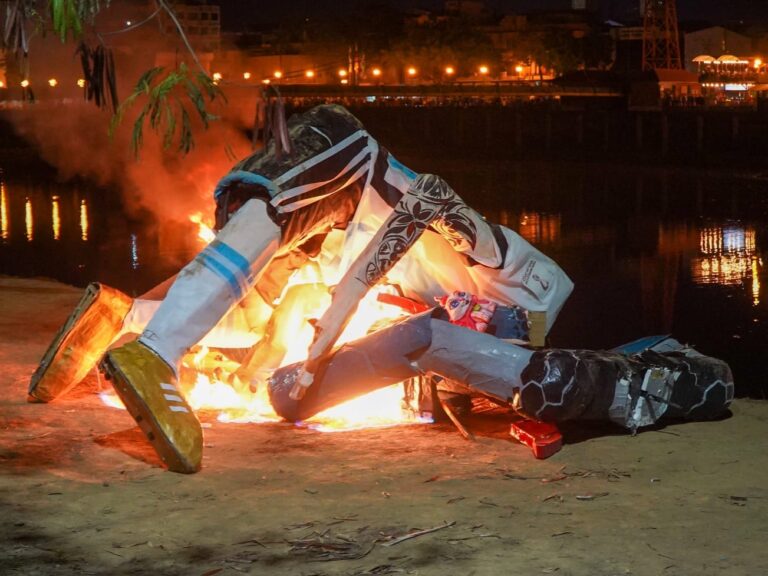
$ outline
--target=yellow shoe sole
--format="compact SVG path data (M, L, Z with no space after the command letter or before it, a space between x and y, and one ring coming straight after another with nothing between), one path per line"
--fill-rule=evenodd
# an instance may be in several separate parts
M195 473L201 468L203 438L200 424L192 409L175 388L175 378L169 366L152 351L138 342L134 341L108 352L101 363L101 367L128 411L149 440L156 452L171 471L182 473Z

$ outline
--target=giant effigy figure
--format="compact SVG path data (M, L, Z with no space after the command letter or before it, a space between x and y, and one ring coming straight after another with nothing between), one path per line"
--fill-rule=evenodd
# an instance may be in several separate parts
M372 286L400 270L400 284L406 295L425 302L459 289L500 305L545 313L545 332L551 327L574 285L560 267L510 229L490 223L465 203L440 176L415 173L397 161L345 108L324 104L288 120L287 134L293 148L288 151L275 142L238 163L215 187L217 237L180 272L137 339L107 352L100 364L129 411L170 470L191 474L200 468L203 441L200 423L176 386L178 364L186 351L251 306L241 306L252 299L269 306L279 298L293 271L319 252L325 237L335 230L344 230L344 242L339 250L338 281L334 288L331 305L315 325L315 337L306 361L275 381L290 386L277 395L282 403L302 407L328 383L328 367L333 363L335 342L360 300ZM82 377L121 331L124 321L135 313L135 303L113 291L110 297L89 298L61 329L32 379L30 396L43 400L51 400ZM594 374L601 359L585 354L541 357L539 352L506 348L509 370L497 363L494 369L509 372L503 399L525 412L526 388L514 393L515 383L527 371L545 370L548 380L572 395L583 386L594 396L595 385L601 389L599 397L630 396L632 390L648 399L658 387L629 386L620 378L578 379L579 373ZM442 348L430 350L431 336L407 354L411 371L438 373L488 394L473 373L481 359L489 336L462 327L430 323L430 335L459 329L461 337L451 339L454 368L439 368ZM733 387L729 371L715 370L730 395L717 405L720 411L731 399ZM675 381L671 376L665 380L670 390ZM670 401L670 394L663 393L660 402ZM563 369L550 370L556 360ZM546 411L535 415L546 420ZM637 373L651 370L650 364Z

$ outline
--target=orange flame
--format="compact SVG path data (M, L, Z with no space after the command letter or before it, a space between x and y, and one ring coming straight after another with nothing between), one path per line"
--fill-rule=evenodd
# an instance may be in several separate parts
M201 212L197 212L189 217L191 222L198 225L198 231L197 238L203 243L207 245L209 243L215 238L215 233L210 225L203 220L205 220Z
M330 291L323 282L324 272L317 262L310 261L293 275L272 315L270 324L257 345L270 365L261 366L255 381L243 383L234 375L240 365L220 353L210 351L204 347L186 356L182 362L181 391L194 410L219 410L218 420L222 422L255 423L280 421L269 401L265 379L275 368L304 360L314 336L314 329L310 320L321 316L331 303ZM413 409L404 404L402 386L397 384L370 393L329 409L311 418L302 424L322 431L338 431L424 422ZM377 301L377 295L387 287L374 287L362 301L338 341L339 345L363 337L379 324L388 323L405 314L401 308ZM199 237L208 243L214 235L203 221L202 214L196 213L189 218L200 227ZM117 396L102 393L102 401L109 406L122 407Z

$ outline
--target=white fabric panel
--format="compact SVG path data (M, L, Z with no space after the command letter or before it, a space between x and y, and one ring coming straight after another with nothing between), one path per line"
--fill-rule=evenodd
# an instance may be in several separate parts
M508 248L503 268L495 269L479 266L474 266L467 269L475 282L480 296L504 304L516 304L530 311L545 311L547 321L546 330L549 331L561 309L574 287L573 283L558 265L515 232L505 227L501 227L508 244Z
M147 325L139 340L157 353L174 369L183 355L191 346L199 342L238 301L246 294L278 249L280 234L280 229L268 216L265 202L253 199L246 203L219 232L215 241L191 262L182 269L159 308ZM245 263L246 270L236 264L241 260ZM217 252L213 247L218 241L221 250Z

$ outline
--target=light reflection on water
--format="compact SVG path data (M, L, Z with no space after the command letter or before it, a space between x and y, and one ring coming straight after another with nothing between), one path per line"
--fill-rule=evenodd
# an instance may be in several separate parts
M25 201L25 224L26 238L28 242L34 241L34 219L31 199L27 197Z
M0 237L4 242L8 240L9 236L8 205L8 202L6 188L4 182L0 180Z
M706 353L724 357L762 387L755 395L768 392L768 368L756 363L768 337L768 311L761 293L767 277L763 264L768 227L768 182L750 188L734 178L712 181L695 174L684 175L622 169L613 173L579 168L572 174L566 166L554 169L545 177L538 175L545 168L528 165L505 174L501 168L486 171L470 166L446 176L466 200L491 220L510 227L559 262L577 286L552 331L552 345L568 347L608 348L644 335L671 332L681 339L695 344ZM0 175L0 274L50 277L81 286L95 279L137 295L175 273L198 249L196 226L157 229L149 218L129 220L112 195L92 188L35 181L3 181ZM179 244L168 247L169 238Z
M79 223L82 241L88 241L89 237L89 229L88 208L86 200L82 199L80 203L79 218Z
M753 306L760 304L760 296L762 265L762 258L758 256L756 246L756 232L754 227L731 225L721 227L708 227L700 230L700 256L691 260L691 274L693 281L699 284L716 284L725 286L740 285L748 286L751 290Z
M59 196L55 194L52 198L52 218L53 236L54 240L60 240L61 234L61 224Z

